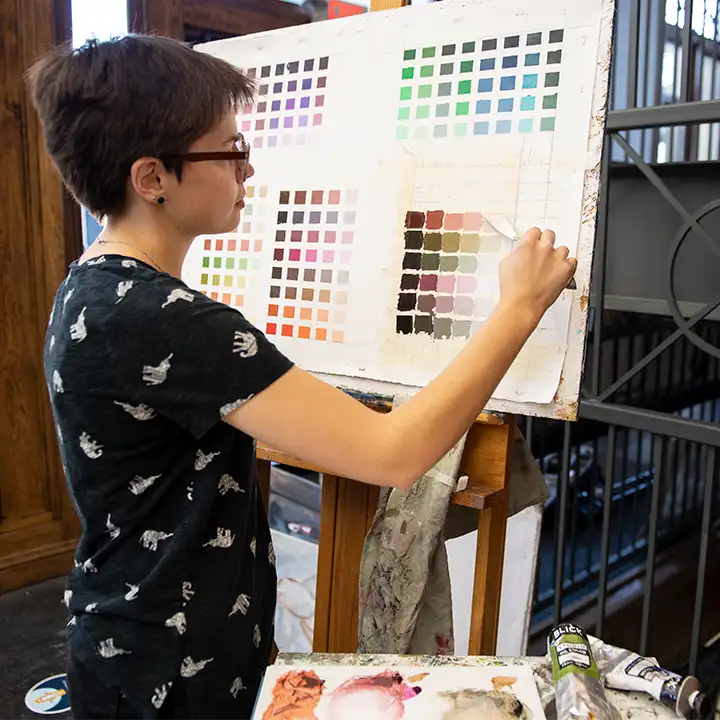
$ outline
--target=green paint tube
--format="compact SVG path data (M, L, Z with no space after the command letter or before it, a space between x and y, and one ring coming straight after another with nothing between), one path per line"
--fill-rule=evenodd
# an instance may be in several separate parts
M620 716L607 699L597 666L586 633L579 627L568 622L555 627L548 637L548 649L551 660L555 687L557 716L558 720L617 720Z

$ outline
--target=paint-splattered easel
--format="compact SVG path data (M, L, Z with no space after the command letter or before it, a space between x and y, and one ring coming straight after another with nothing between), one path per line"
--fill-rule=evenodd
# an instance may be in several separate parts
M313 645L313 652L354 653L358 643L358 594L359 570L365 537L376 510L379 493L378 488L327 473L323 469L259 444L257 453L260 484L268 507L270 462L319 472L323 474ZM468 435L459 472L469 477L467 489L453 495L452 504L478 509L478 530L469 643L469 655L493 655L496 649L508 503L508 478L514 423L511 416L482 414L476 420ZM410 4L405 0L371 0L371 11L389 10ZM380 399L363 398L364 402L380 412L388 412L391 404Z

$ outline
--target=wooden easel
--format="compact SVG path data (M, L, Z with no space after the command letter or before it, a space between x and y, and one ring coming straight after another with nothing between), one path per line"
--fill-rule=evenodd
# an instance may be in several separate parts
M327 473L324 469L258 444L257 453L260 484L268 508L270 463L274 462L322 473L322 494L313 644L313 652L355 653L358 642L358 613L359 569L365 538L376 510L379 496L378 488ZM493 655L496 649L508 503L508 479L514 424L513 417L482 413L469 431L459 471L470 478L466 490L454 493L451 503L478 510L478 534L473 589L469 644L469 655ZM410 3L403 0L371 0L371 11L379 11L399 8ZM389 412L390 405L375 401L370 405L379 412Z
M376 510L379 493L378 488L325 472L321 468L259 444L257 450L260 485L268 508L270 462L322 473L322 494L313 644L313 652L351 653L356 651L358 640L358 613L359 569L365 538ZM482 414L470 428L459 470L469 478L466 490L454 493L451 503L478 510L478 534L473 589L469 644L469 655L493 655L496 649L508 503L508 480L514 425L512 417ZM383 412L391 408L377 406L373 408Z

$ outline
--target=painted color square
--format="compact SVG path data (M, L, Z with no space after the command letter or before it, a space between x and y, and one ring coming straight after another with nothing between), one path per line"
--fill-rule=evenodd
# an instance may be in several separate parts
M446 83L440 83L438 86L438 97L449 97L452 93L452 84L448 82Z
M412 49L410 50L405 50L404 53L403 58L405 61L414 60L416 59L416 50Z
M300 260L300 250L298 249L293 249L289 251L288 259L291 261L295 262L299 262Z
M552 95L547 95L543 97L542 109L546 110L547 109L557 109L557 103L558 97L557 93Z
M540 62L540 53L529 53L525 55L525 66L539 66Z
M420 77L432 77L434 73L434 65L425 65L420 67Z
M325 231L324 236L324 242L331 244L336 242L336 231ZM309 241L317 241L317 239L313 240L309 236Z
M474 53L476 48L476 43L473 41L469 41L471 42L467 42L463 43L462 48L462 53L465 54L470 53Z
M472 84L470 80L463 80L458 83L458 94L463 95L471 93L472 89Z
M513 68L517 67L518 61L517 56L513 55L511 56L506 56L502 58L502 68Z
M312 80L309 78L305 78L302 82L302 90L310 90L312 87Z
M516 80L515 76L506 76L501 78L500 85L500 91L510 91L515 89L516 85Z
M482 226L483 221L483 217L481 213L476 213L471 212L465 213L464 220L464 230L480 230Z
M442 54L443 56L447 56L454 55L456 51L456 47L455 44L451 44L447 45L442 46Z
M454 292L456 279L454 275L441 275L438 279L438 284L437 291L440 293L446 293L450 294Z
M564 29L550 31L549 36L549 43L558 43L563 41L564 37Z
M321 125L322 123L322 114L315 114L313 117L313 126L317 127Z
M541 131L554 131L555 127L555 117L547 117L541 119L540 128Z
M426 105L422 105L417 107L416 112L416 117L419 119L427 119L430 115L430 106Z
M512 128L512 124L510 120L504 120L502 121L498 121L496 125L496 132L499 134L509 134Z
M456 105L456 115L460 116L464 116L469 115L470 109L470 102L457 102Z
M288 92L296 92L297 90L297 80L295 80L288 82L287 88Z
M441 209L437 211L428 211L426 218L426 228L429 230L438 230L442 228L444 218L445 214Z
M520 111L533 111L536 105L536 101L534 96L525 96L521 98L520 105Z
M407 139L409 136L409 131L408 127L404 126L398 126L396 129L396 139L401 140Z
M324 70L328 69L329 63L329 57L326 56L319 59L319 68L320 70Z
M402 69L402 79L412 79L414 76L414 68L412 67L407 67Z
M353 244L354 232L351 230L342 231L342 244Z
M481 78L478 82L478 92L484 93L487 92L492 92L493 88L493 78Z
M473 131L475 135L483 135L489 133L489 122L476 122L473 127Z
M520 37L516 35L514 36L509 36L504 39L504 48L508 49L509 48L514 48L519 47Z
M440 67L440 76L450 75L453 73L454 65L453 63L443 63Z
M476 103L476 114L486 114L490 113L491 109L491 100L478 100Z
M316 190L312 191L311 198L311 202L313 205L322 204L323 200L323 194L324 194L322 190Z
M447 125L436 125L433 132L433 136L437 138L442 138L447 137L448 129Z
M538 45L542 43L542 32L537 32L528 34L526 44L529 46Z
M423 99L431 97L432 93L432 85L420 85L418 89L418 98Z
M435 47L425 47L422 51L422 58L433 58L435 57L436 51Z
M436 117L448 117L449 115L450 107L449 103L443 103L437 105L436 110Z
M547 64L560 64L562 59L562 50L558 50L556 51L549 51L547 55Z
M465 73L472 72L474 65L474 61L470 60L460 62L460 73Z
M455 231L463 229L464 219L464 215L461 213L448 213L445 217L445 221L444 226L445 230Z
M425 291L432 292L436 291L437 287L438 276L435 274L422 274L420 277L420 281L419 286L421 291Z
M491 71L495 69L495 58L485 58L480 61L480 71Z
M467 136L468 128L468 123L457 123L454 128L454 137L463 137Z
M487 39L483 40L481 48L484 52L488 51L497 50L497 39Z
M498 101L498 112L504 113L505 112L512 112L514 103L513 98L503 98Z
M559 81L560 75L557 71L552 73L546 73L545 78L545 87L559 87Z
M400 100L403 101L412 100L412 87L402 87L400 91Z

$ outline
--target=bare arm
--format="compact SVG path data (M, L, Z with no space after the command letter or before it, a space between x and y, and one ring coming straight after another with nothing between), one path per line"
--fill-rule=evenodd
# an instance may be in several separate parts
M576 262L567 258L567 248L553 248L554 234L529 231L522 245L501 265L501 300L493 313L445 371L402 406L385 415L374 412L341 391L297 368L293 369L253 399L226 417L226 422L276 449L294 455L336 474L372 484L408 488L454 446L484 407L545 311L555 300L575 272Z

